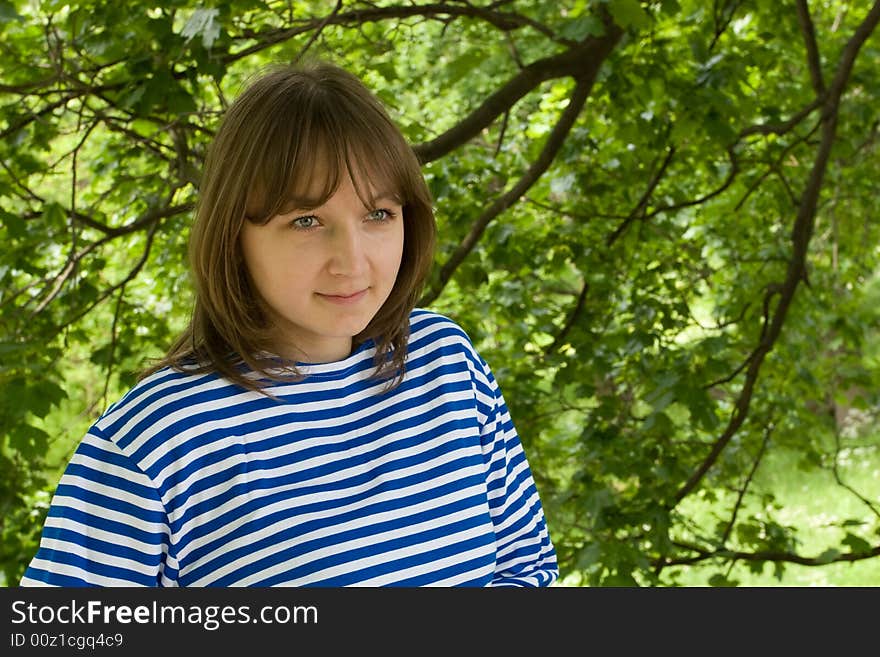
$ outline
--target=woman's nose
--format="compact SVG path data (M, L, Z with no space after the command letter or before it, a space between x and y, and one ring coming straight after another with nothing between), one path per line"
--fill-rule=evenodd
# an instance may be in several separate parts
M354 277L363 274L366 268L366 261L367 255L363 238L364 237L358 229L352 226L336 227L331 237L329 247L330 251L328 265L329 272L335 276Z

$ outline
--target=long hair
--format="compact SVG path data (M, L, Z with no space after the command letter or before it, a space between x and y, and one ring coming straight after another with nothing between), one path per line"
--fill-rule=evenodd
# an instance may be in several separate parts
M367 176L398 195L403 210L404 238L402 261L391 294L362 332L353 338L353 348L371 338L375 343L375 376L391 379L390 388L398 384L404 375L410 316L432 265L436 230L431 198L417 157L380 102L357 77L332 63L313 60L297 65L273 66L250 83L228 109L209 148L200 185L196 215L189 241L189 261L195 289L195 302L190 323L162 359L148 369L144 376L166 366L195 373L215 371L248 389L261 389L258 379L293 380L302 377L291 362L279 371L278 361L260 356L269 351L272 326L246 271L239 236L244 220L262 225L310 187L316 161L326 162L328 172L318 206L329 199L347 174L363 198L364 190L356 183ZM258 376L245 375L248 369Z

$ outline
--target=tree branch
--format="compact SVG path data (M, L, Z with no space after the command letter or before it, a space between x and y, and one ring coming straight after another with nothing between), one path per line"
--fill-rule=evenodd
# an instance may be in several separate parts
M719 195L731 186L739 172L739 163L735 151L736 143L727 148L728 157L730 162L730 168L726 178L719 187L698 198L669 205L657 207L649 213L645 213L643 218L648 219L661 213L673 211L701 204Z
M821 140L801 201L791 234L792 253L785 279L781 286L780 298L773 317L749 365L745 381L726 429L716 441L708 455L674 497L676 503L693 491L745 420L761 366L779 336L797 287L806 274L806 256L814 227L818 201L831 150L835 140L839 103L860 48L876 27L880 18L880 0L877 0L844 49L823 106Z
M880 510L874 502L861 494L851 486L843 481L840 471L840 454L841 450L840 437L840 431L836 429L834 433L835 445L835 452L831 470L837 484L846 490L858 499L880 520Z
M775 425L771 423L765 428L763 438L757 454L742 486L738 493L736 501L728 523L719 542L721 548L726 544L735 525L737 516L746 493L762 460Z
M113 321L111 327L111 340L108 357L108 361L105 378L102 396L103 403L106 407L109 387L112 374L115 362L115 353L117 344L118 326L121 308L124 298L127 282L119 288L119 293L115 307Z
M56 335L85 316L94 308L117 291L128 285L137 275L143 267L147 260L151 251L154 238L160 224L157 220L150 228L147 234L147 238L143 253L124 279L117 283L106 289L99 295L97 299L76 313L61 325L55 327L54 335Z
M539 156L512 188L495 200L476 220L468 233L440 270L439 277L435 284L420 300L420 305L429 305L437 298L458 267L474 247L490 222L516 202L538 179L550 166L586 101L592 88L593 78L579 80L572 93L569 103L551 132Z
M193 209L194 203L188 203L175 206L170 206L147 213L138 219L118 228L104 227L105 236L98 240L90 243L77 252L69 257L63 268L50 281L47 277L42 279L46 286L51 286L51 290L28 316L32 318L44 310L60 293L65 282L70 278L79 262L88 254L112 240L124 235L135 232L149 226L151 236L161 219ZM4 305L18 296L28 288L25 288L4 299L0 305ZM45 289L33 297L30 301L35 301L44 296Z
M563 343L568 333L574 325L584 306L590 288L589 283L585 281L578 296L574 307L563 327L556 336L552 344L547 347L544 351L545 355L555 352Z
M803 36L807 53L807 60L813 87L818 97L822 97L825 93L825 87L821 65L820 56L814 26L809 11L807 0L796 0L796 5L798 18Z
M545 81L563 77L594 80L599 69L618 42L622 35L622 30L613 26L606 29L606 34L599 38L591 37L577 47L556 55L539 60L528 65L487 98L467 116L447 131L431 140L414 146L414 150L422 163L432 162L471 140L500 116L510 110L519 100Z
M305 21L295 27L256 32L248 30L242 32L241 38L256 40L258 43L225 56L222 61L226 65L260 51L316 29L317 25L346 25L418 17L428 17L432 18L440 16L478 18L505 32L527 27L531 27L555 42L569 46L574 45L572 41L560 37L547 27L538 22L523 15L470 5L456 5L448 3L434 3L434 4L376 7L365 9L356 8L345 12L332 13L326 17Z
M606 244L609 248L623 234L632 222L639 218L644 218L646 208L655 189L662 179L672 160L676 151L675 146L670 146L664 159L652 178L642 196L637 204L616 230L612 232L606 240Z
M319 37L327 25L334 17L338 15L343 5L343 0L337 0L336 6L329 15L322 19L313 32L305 45L300 50L293 60L294 63L299 62L304 56Z
M784 134L792 129L812 112L821 107L824 101L824 93L823 96L819 97L793 115L786 121L775 123L760 124L747 127L740 132L739 137L741 139L754 134L761 134L765 135L774 134Z
M880 545L863 552L853 552L839 555L832 559L828 559L821 557L806 557L794 553L770 550L765 551L749 552L725 550L706 550L697 546L676 542L676 546L696 553L699 556L667 559L662 560L662 566L690 565L713 559L723 558L735 561L764 562L784 562L807 566L824 566L830 563L847 562L855 562L880 556Z

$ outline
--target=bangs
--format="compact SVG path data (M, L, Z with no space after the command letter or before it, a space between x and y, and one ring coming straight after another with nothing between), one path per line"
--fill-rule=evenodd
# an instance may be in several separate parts
M311 209L325 204L346 177L350 178L357 194L366 207L374 207L379 197L389 197L404 206L413 196L412 183L406 166L408 146L387 121L359 103L328 102L316 95L294 107L285 107L283 119L273 122L276 128L266 133L266 143L253 151L259 159L253 169L260 172L256 179L258 183L248 203L248 219L260 225L277 215L296 209Z

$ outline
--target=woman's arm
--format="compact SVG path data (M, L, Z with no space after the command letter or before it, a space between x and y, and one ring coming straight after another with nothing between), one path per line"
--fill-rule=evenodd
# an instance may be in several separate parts
M484 457L487 467L487 483L490 511L495 532L496 554L496 567L491 586L548 586L558 578L558 567L555 552L547 528L544 513L523 447L513 424L501 391L487 364L480 358L481 368L477 371L476 386L478 408L481 419L481 438Z
M175 586L177 566L170 549L170 532L164 507L152 481L116 444L92 428L82 441L68 465L56 489L43 529L39 548L21 580L21 586L96 586L111 587L134 586Z

